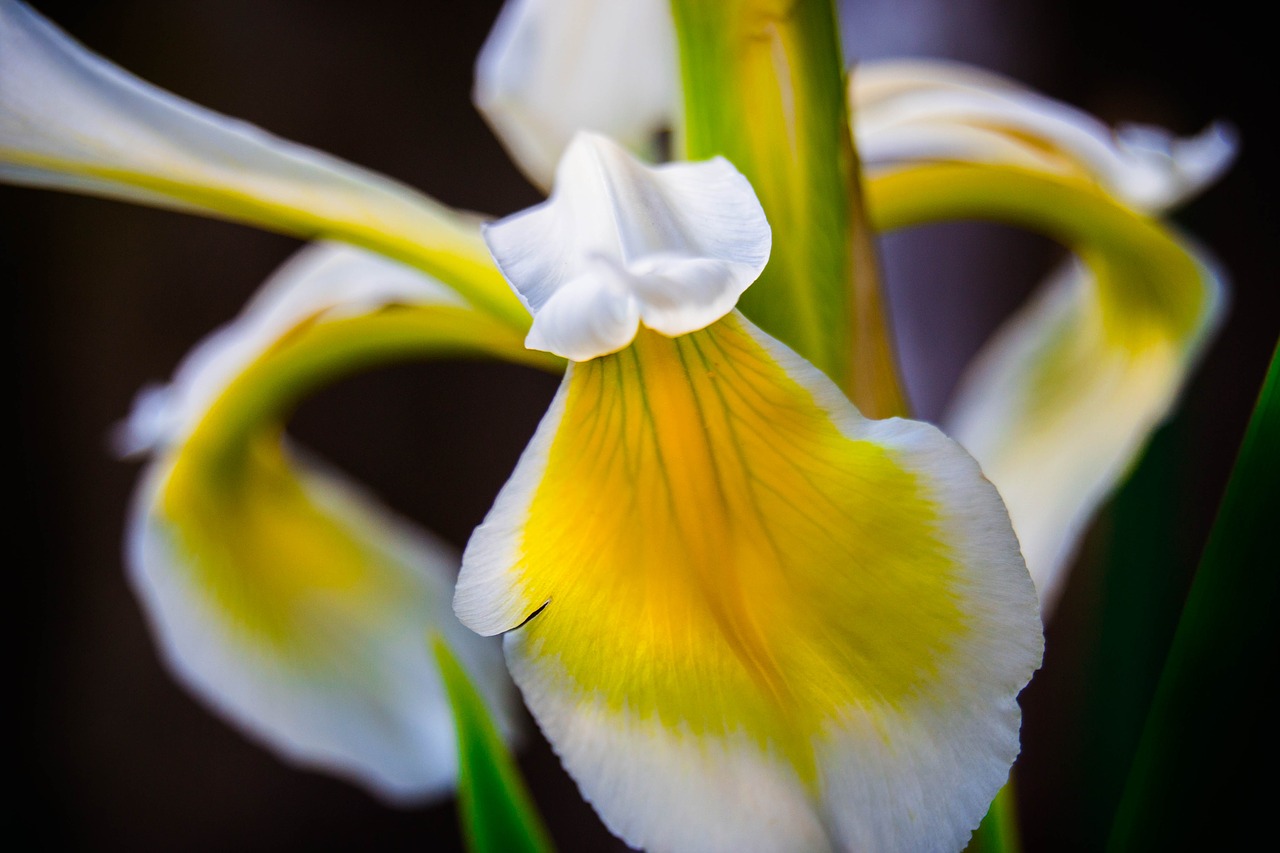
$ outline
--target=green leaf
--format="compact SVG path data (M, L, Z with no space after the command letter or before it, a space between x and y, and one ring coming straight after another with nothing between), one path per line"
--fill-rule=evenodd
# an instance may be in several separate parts
M846 102L846 84L832 0L673 0L682 72L684 123L678 140L687 159L725 156L751 181L774 231L769 267L738 303L748 317L824 371L872 418L906 413L879 290L870 234L862 211L860 177Z
M1277 745L1273 707L1278 678L1275 658L1280 590L1280 550L1275 539L1276 511L1280 504L1280 350L1273 359L1177 629L1143 733L1108 844L1111 851L1183 849L1208 844L1205 849L1235 849L1268 822L1274 796L1262 779L1269 778Z
M995 798L981 824L974 834L965 853L1021 853L1022 849L1017 813L1016 791L1011 777Z
M449 697L457 732L459 763L459 809L463 832L469 850L476 853L549 853L553 847L514 762L494 724L485 703L446 643L437 635L431 642Z
M1196 567L1200 535L1188 529L1190 468L1194 451L1187 417L1180 416L1156 432L1136 468L1116 494L1100 526L1105 542L1097 559L1096 606L1082 636L1095 639L1082 680L1089 687L1083 706L1083 739L1075 749L1079 790L1073 825L1063 833L1078 845L1097 850L1108 836L1174 634L1186 591Z

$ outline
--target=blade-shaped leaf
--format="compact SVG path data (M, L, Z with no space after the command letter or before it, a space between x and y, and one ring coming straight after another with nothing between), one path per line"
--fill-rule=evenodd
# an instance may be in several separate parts
M469 850L475 853L549 853L553 847L511 756L499 735L484 701L446 643L437 635L431 642L449 697L456 727L459 753L459 783L460 817Z
M1021 853L1022 849L1017 812L1016 790L1012 778L997 795L978 829L975 832L965 853Z
M1190 839L1210 840L1218 848L1230 839L1245 841L1267 812L1272 797L1250 769L1265 767L1267 746L1275 750L1273 703L1276 686L1276 608L1280 601L1280 578L1274 534L1275 510L1280 504L1280 353L1274 356L1180 621L1109 841L1109 850L1183 849Z

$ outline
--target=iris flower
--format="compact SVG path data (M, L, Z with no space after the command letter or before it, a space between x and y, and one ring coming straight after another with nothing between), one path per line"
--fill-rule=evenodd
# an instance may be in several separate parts
M91 55L19 2L0 0L0 178L241 220L317 241L284 267L235 321L193 351L167 388L144 393L120 438L125 449L151 455L128 530L130 573L174 673L214 706L290 758L346 774L397 800L446 789L454 772L448 714L425 636L443 635L502 718L509 696L494 649L448 613L449 551L286 442L282 427L293 404L318 385L370 365L412 357L490 356L564 374L557 397L463 557L453 609L479 635L503 634L506 663L539 725L608 827L632 844L658 849L959 849L1005 780L1018 749L1018 694L1039 664L1042 641L1033 569L1045 597L1072 539L1167 409L1216 316L1220 289L1202 256L1142 210L1175 201L1180 191L1130 198L1125 161L1105 175L1106 155L1064 139L1084 120L1001 82L949 68L886 68L877 87L853 83L859 145L873 151L866 203L879 228L967 215L1008 219L1056 234L1082 259L991 344L955 409L954 429L985 467L935 427L909 419L864 417L829 363L814 365L802 310L776 295L805 286L794 210L780 208L768 172L720 158L649 166L597 129L652 157L675 73L630 76L663 87L637 131L616 131L588 105L541 137L538 126L571 98L484 93L492 78L482 64L478 94L530 174L553 190L545 204L485 226L398 183L186 103ZM590 39L565 37L544 3L509 8L486 52L488 67L576 63L575 43L606 59L617 26L597 5ZM1196 188L1223 166L1229 146L1206 140L1194 155L1154 152L1155 173ZM1026 486L1027 461L1074 474L1050 504ZM1082 410L1096 420L1100 404L1116 415L1113 428L1085 443L1075 433ZM628 6L662 39L661 6ZM948 109L955 88L972 97L969 109ZM644 59L672 63L674 50L654 48ZM808 269L814 278L840 278L840 270Z
M1146 439L1172 409L1185 378L1220 321L1225 297L1223 273L1205 251L1153 217L1183 203L1219 178L1235 157L1233 128L1217 123L1195 137L1180 140L1162 128L1132 124L1116 128L986 70L954 62L916 59L862 63L850 73L849 102L860 157L866 170L869 211L879 231L943 220L988 219L1044 233L1075 255L1049 278L1025 308L1007 321L969 367L941 425L975 455L1002 493L1046 612L1051 614L1083 528L1141 453ZM637 151L651 150L658 131L673 124L679 98L671 67L675 37L669 4L658 0L631 2L625 15L596 0L513 0L507 4L478 61L475 100L532 182L548 187L551 164L576 128L588 127L627 141ZM644 108L619 114L612 99L643 104ZM623 54L627 64L607 61Z

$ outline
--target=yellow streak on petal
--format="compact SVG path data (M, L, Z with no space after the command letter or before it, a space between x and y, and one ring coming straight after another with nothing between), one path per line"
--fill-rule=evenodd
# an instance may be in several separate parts
M1100 313L1095 319L1109 344L1134 352L1171 340L1180 344L1199 334L1216 295L1195 255L1179 238L1159 221L1126 207L1088 181L1033 172L1015 167L959 164L919 166L875 178L868 185L868 201L874 225L881 231L928 222L970 218L1009 222L1041 231L1074 250L1095 275L1092 294Z
M1163 420L1221 314L1223 287L1209 259L1162 222L1129 208L1089 180L1001 165L935 164L904 169L869 182L869 205L879 230L950 219L977 218L1011 223L1043 232L1072 249L1082 263L1059 274L989 342L969 370L948 417L947 431L973 453L1003 495L1046 610L1052 608L1079 531L1138 455L1152 429Z
M1113 395L1111 402L1120 409L1145 409L1167 393L1167 387L1181 372L1185 338L1169 326L1177 319L1173 309L1166 313L1137 298L1127 298L1123 286L1099 285L1095 278L1084 278L1082 286L1094 291L1077 299L1076 304L1049 333L1035 359L1027 363L1020 391L1026 395L1025 410L1027 419L1018 425L1029 445L1039 430L1057 429L1063 412L1077 409L1101 412L1111 408L1091 408L1090 403L1101 404L1108 391ZM1170 300L1192 293L1178 292L1173 281L1170 288ZM1028 458L1029 470L1034 470L1034 456ZM1050 445L1036 450L1051 453ZM1193 292L1197 298L1202 294L1199 287ZM1120 307L1128 302L1128 311Z
M234 472L210 469L207 458L197 450L179 453L162 487L157 509L181 558L176 564L195 575L194 585L206 591L231 626L252 638L293 654L321 653L320 649L301 648L297 642L313 634L304 628L324 609L340 608L352 615L391 605L397 592L409 593L393 572L386 569L387 557L374 552L314 501L291 468L278 436L263 436L247 449L240 469Z
M517 572L530 610L550 602L523 630L532 653L560 672L566 691L673 729L714 737L743 731L763 748L789 759L806 784L817 784L812 740L824 722L855 706L873 718L920 696L966 624L953 584L959 574L940 535L938 512L919 480L889 448L853 438L732 314L709 328L674 340L643 329L633 348L571 367L561 423L549 451L545 475L530 505Z

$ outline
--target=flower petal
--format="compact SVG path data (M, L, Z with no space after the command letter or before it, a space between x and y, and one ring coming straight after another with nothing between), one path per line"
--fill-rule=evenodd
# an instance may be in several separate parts
M1149 436L1171 411L1190 369L1222 316L1224 281L1209 259L1188 253L1183 264L1139 266L1118 270L1097 259L1092 268L1077 260L1066 265L992 337L968 368L943 422L948 433L972 452L1003 496L1046 611L1051 612L1061 593L1067 567L1087 523L1138 458ZM1118 317L1104 305L1117 289L1150 293L1143 316ZM1194 322L1180 327L1176 312L1190 305Z
M218 330L191 350L168 386L148 389L140 396L129 419L117 435L117 448L127 456L178 443L189 435L226 388L263 355L292 332L320 316L332 319L370 314L390 305L466 307L461 297L435 280L396 261L339 243L315 243L299 251L258 290L236 322Z
M1218 122L1194 138L1179 139L1161 128L1141 125L1121 126L1116 132L1086 113L1022 87L1014 81L983 70L948 61L915 59L859 64L849 83L859 152L870 171L920 162L955 161L1013 165L1093 180L1138 210L1157 211L1179 204L1215 181L1232 162L1237 146L1233 129Z
M943 422L944 428L976 457L1005 500L1046 613L1052 612L1079 535L1101 502L1123 478L1154 428L1167 416L1187 376L1222 317L1225 282L1212 259L1158 222L1131 210L1086 180L1034 173L1020 167L940 163L890 171L869 182L868 202L873 222L882 229L953 219L982 218L1040 230L1073 250L1081 262L1058 275L992 338L972 363Z
M872 219L891 226L966 217L989 218L1042 231L1070 247L1080 258L1043 284L1032 301L1001 328L970 366L944 421L945 428L972 452L1004 496L1046 614L1055 606L1076 542L1096 509L1127 472L1153 430L1165 417L1221 314L1225 281L1204 253L1145 216L1186 200L1216 180L1233 160L1237 146L1233 130L1220 122L1191 139L1178 139L1163 129L1130 125L1114 131L1086 113L1033 92L1008 79L958 63L914 59L861 65L850 82L860 149L872 175L868 197Z
M624 348L635 338L640 322L640 310L636 298L629 292L625 275L603 258L595 258L586 265L583 273L556 290L542 306L526 339L526 345L531 349L561 354L570 359L581 361Z
M217 476L189 454L163 458L149 470L135 500L128 533L129 577L147 612L164 659L182 683L253 737L294 762L344 776L393 801L406 802L444 794L456 784L456 745L446 697L426 641L427 631L441 631L510 728L511 699L496 648L479 643L448 612L451 573L458 557L449 547L409 527L350 484L310 463L300 468L279 445L264 441L234 478Z
M597 0L507 0L477 60L474 101L529 179L544 189L549 189L557 163L576 132L589 129L613 137L641 155L654 155L657 133L671 124L677 99L675 44L670 12L666 0L634 0L624 3L604 3Z
M299 395L319 383L376 361L433 354L489 353L529 361L518 332L462 304L457 295L412 269L351 247L321 244L304 250L269 282L240 318L203 342L181 366L171 387L148 393L123 433L127 449L154 453L134 502L127 535L130 578L150 618L161 652L179 680L248 733L293 761L350 777L393 801L417 800L447 791L456 779L456 745L447 701L426 636L441 633L509 730L512 697L496 648L463 628L449 610L449 591L458 556L451 548L412 528L339 476L287 449L280 436L282 418Z
M749 182L724 159L648 167L604 137L581 132L567 150L558 168L555 190L546 202L485 227L484 236L499 267L535 318L527 345L580 361L613 352L629 343L636 329L633 313L648 326L671 336L703 328L728 313L767 264L772 232Z
M526 320L487 258L475 222L394 181L192 104L143 81L84 49L30 8L13 0L0 0L0 180L100 195L236 219L306 237L323 236L349 241L425 268L476 303L523 326Z
M871 421L860 416L828 379L736 313L705 329L674 340L643 330L629 349L570 367L555 401L495 505L466 548L454 606L463 622L484 635L505 631L508 664L545 733L604 821L630 844L656 849L958 849L978 823L1018 752L1018 694L1040 660L1041 634L1035 595L998 496L966 453L930 425L901 420Z

